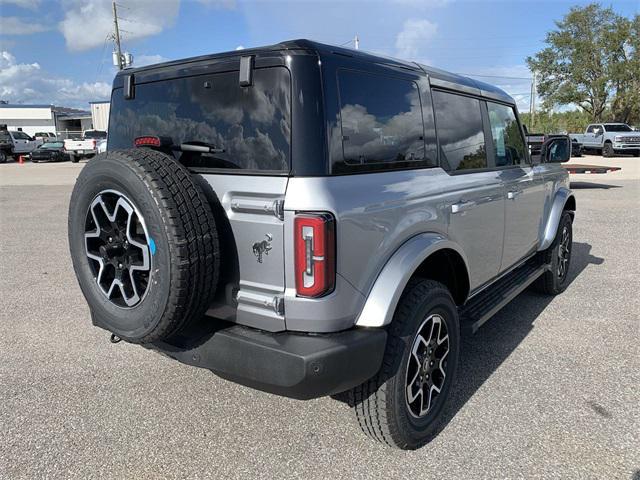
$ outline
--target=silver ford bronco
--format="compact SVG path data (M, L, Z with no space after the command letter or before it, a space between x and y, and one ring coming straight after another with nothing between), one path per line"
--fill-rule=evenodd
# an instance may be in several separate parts
M531 284L550 295L562 292L568 284L575 202L566 172L559 163L570 159L569 137L556 137L543 144L539 158L530 157L514 100L502 90L481 82L418 64L298 39L262 48L205 56L121 71L113 83L107 151L85 165L72 192L69 215L69 242L74 268L95 325L110 331L112 341L126 340L253 388L298 399L329 395L349 401L365 433L382 443L407 450L420 447L433 436L455 376L463 332L474 333L491 316Z

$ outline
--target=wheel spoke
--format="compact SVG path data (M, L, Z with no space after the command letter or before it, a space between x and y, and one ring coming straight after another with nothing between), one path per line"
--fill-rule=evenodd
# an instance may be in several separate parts
M438 395L441 391L446 378L446 368L445 361L449 352L449 337L444 319L440 315L432 314L424 320L414 338L410 357L407 365L406 382L406 402L412 416L419 417L426 415L433 407Z
M136 306L145 294L149 284L148 278L151 273L151 255L149 247L149 238L143 219L130 201L122 194L113 190L102 191L95 197L88 209L84 236L86 254L93 271L97 285L103 293L112 303L124 308Z

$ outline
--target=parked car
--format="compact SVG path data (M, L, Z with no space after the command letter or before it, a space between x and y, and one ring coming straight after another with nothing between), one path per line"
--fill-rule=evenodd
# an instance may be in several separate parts
M529 133L525 124L523 126L525 132L525 136L529 150L531 155L540 155L542 147L546 139L545 135L542 133Z
M24 155L29 153L38 146L38 142L27 134L21 131L9 130L0 130L0 142L4 145L0 150L0 163L6 162L8 158L12 157L16 158L20 155Z
M64 141L54 141L50 142L47 142L41 145L30 153L30 160L34 163L56 162L61 161L66 161L70 159L64 145Z
M68 139L64 141L66 150L69 154L71 161L75 163L79 161L82 158L90 158L94 156L98 153L98 143L107 138L107 133L104 131L92 130L83 131L82 139Z
M594 151L601 152L602 156L607 157L613 156L617 153L630 153L637 157L640 156L640 132L633 131L631 127L622 123L603 123L599 124L592 124L587 127L584 134L570 134L571 138L576 140L581 143L583 151Z
M57 140L56 134L51 132L37 132L34 134L34 138L41 143L44 143L53 141Z
M107 152L83 167L72 193L69 214L69 246L76 276L89 306L93 323L109 332L114 343L122 339L165 354L183 363L211 370L222 377L261 390L303 400L328 395L347 398L366 434L387 445L410 450L424 445L435 432L455 376L461 347L460 330L473 332L531 283L546 294L557 295L569 285L573 220L576 204L563 163L570 158L569 136L547 139L537 164L530 157L514 99L495 86L418 64L298 39L267 47L177 61L118 72L113 85Z

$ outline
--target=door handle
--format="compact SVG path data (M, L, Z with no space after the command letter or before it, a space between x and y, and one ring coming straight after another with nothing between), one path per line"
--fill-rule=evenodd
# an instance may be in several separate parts
M509 191L507 194L507 198L510 199L515 199L523 192L520 190L515 190L513 191Z
M476 206L476 202L470 201L461 201L463 202L456 203L451 205L451 213L454 214L459 213L470 210L471 209Z

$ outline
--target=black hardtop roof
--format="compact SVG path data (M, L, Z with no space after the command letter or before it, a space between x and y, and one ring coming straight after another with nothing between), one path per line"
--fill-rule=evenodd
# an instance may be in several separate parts
M321 57L336 54L354 59L359 61L368 62L425 73L432 79L432 85L489 97L508 103L515 104L514 99L501 89L492 85L464 76L421 64L354 49L331 45L305 39L297 39L266 46L230 51L187 58L136 68L125 69L119 72L118 76L168 67L181 65L228 57L254 55L263 53L293 50L303 50Z

